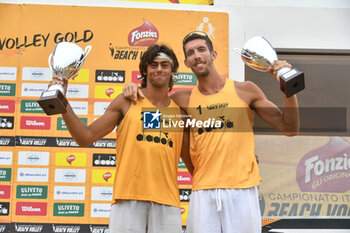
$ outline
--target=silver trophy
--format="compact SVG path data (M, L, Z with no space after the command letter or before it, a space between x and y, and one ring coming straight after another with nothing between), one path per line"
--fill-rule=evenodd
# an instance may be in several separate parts
M61 42L56 45L54 50L52 54L50 54L48 61L54 76L61 79L64 77L68 79L75 76L78 72L82 66L86 57L89 53L92 47L90 45L85 47L85 51L79 46L77 44L69 42ZM66 112L66 107L68 102L64 95L64 89L62 85L58 84L54 84L48 88L45 92L43 92L38 102L39 104L47 115L51 115L58 114Z
M256 36L247 41L244 45L243 49L235 48L235 51L240 54L242 59L246 65L258 71L267 71L269 66L273 63L274 60L278 60L277 54L275 50L272 46L267 39L262 36ZM290 69L290 68L285 67L277 71L278 80L280 84L280 89L289 97L304 89L305 87L304 77L304 73L294 68Z

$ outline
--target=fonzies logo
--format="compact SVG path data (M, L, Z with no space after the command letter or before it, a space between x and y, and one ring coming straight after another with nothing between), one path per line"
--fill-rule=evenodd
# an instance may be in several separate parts
M129 33L128 38L128 42L130 46L148 46L153 44L156 43L159 37L159 33L156 27L146 20L144 18L144 24L141 26L134 29Z
M297 181L301 191L308 192L331 192L344 193L350 189L350 142L341 137L331 137L329 142L327 144L308 153L301 159L298 165L296 173Z

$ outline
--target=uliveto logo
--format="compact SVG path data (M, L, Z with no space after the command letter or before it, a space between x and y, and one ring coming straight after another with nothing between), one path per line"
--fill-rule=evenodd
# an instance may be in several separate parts
M35 216L46 216L47 214L47 203L43 202L17 202L16 205L16 215Z
M20 122L20 127L21 129L25 129L44 130L49 130L51 127L51 118L49 117L38 117L26 116L22 116Z

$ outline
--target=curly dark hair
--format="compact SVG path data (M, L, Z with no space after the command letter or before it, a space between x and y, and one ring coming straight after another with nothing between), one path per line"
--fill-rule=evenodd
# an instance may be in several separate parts
M152 44L146 51L142 56L141 59L139 66L139 70L142 78L143 78L141 85L142 88L145 88L147 85L147 66L153 62L154 60L158 55L158 54L162 52L168 55L172 60L172 73L176 73L179 66L179 64L176 56L173 50L167 46L165 45ZM173 79L173 75L169 81L169 91L171 91L174 83Z
M210 52L214 51L213 50L213 46L212 42L209 37L205 32L199 31L193 31L186 35L183 40L183 51L186 59L187 57L185 49L185 45L190 41L197 39L202 39L206 41L206 44Z

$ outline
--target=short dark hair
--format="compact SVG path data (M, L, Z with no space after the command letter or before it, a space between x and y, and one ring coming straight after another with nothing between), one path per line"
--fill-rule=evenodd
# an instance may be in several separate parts
M179 66L179 64L176 56L173 50L167 46L163 45L153 44L143 53L139 66L139 69L142 79L141 87L144 88L147 86L147 74L147 66L152 63L157 56L162 52L169 56L171 58L172 62L172 73L176 73ZM173 79L173 75L169 81L169 91L171 91L174 83Z
M205 32L199 31L193 31L186 35L183 40L183 51L186 59L187 57L185 49L185 45L190 41L197 39L201 39L205 40L209 50L211 53L213 50L213 46L212 42L209 37Z

